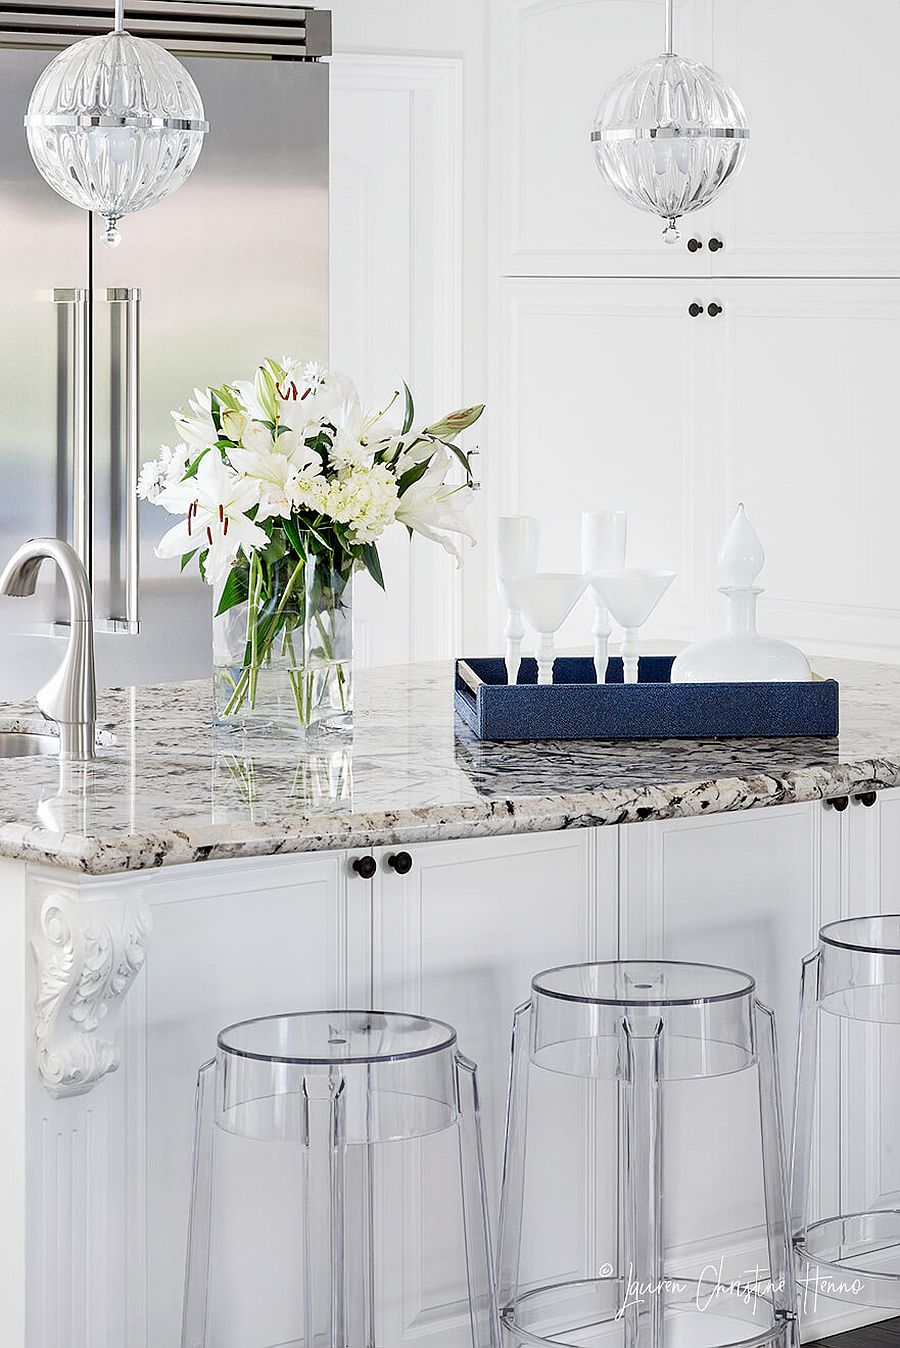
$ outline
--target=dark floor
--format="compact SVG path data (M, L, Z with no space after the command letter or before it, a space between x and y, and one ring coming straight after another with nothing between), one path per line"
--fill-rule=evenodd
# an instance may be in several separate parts
M804 1345L804 1348L900 1348L900 1317L898 1317L817 1341L813 1344Z

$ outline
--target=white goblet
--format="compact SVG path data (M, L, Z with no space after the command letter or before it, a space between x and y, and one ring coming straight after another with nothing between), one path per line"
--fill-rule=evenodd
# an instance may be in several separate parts
M624 628L622 651L625 684L638 682L639 629L648 619L674 579L676 573L635 568L591 576L591 583L606 605L611 615Z
M596 511L581 513L581 538L582 570L590 577L597 573L607 573L622 570L625 564L627 529L627 514L620 511ZM608 608L593 585L594 617L592 632L594 643L594 664L597 683L605 682L608 660L608 647L610 632Z
M505 584L511 597L539 638L537 652L538 684L551 684L555 657L554 636L586 588L587 579L583 574L567 573L546 573L508 580Z
M507 610L504 634L506 645L505 658L508 684L516 684L521 660L521 647L524 631L521 609L512 601L507 584L509 580L534 575L537 566L540 531L539 520L527 515L499 516L496 531L496 570L499 590Z

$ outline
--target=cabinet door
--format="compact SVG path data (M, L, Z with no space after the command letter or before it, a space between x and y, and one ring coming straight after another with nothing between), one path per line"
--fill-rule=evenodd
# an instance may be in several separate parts
M494 41L500 67L497 102L499 189L497 193L503 246L502 269L506 275L573 276L706 275L711 267L709 250L688 251L688 239L709 236L708 211L700 211L683 223L680 241L672 247L663 242L663 220L627 205L603 182L597 170L590 136L600 98L620 75L663 50L665 25L663 0L585 0L573 5L553 0L500 0L494 10ZM678 0L675 18L678 49L699 60L708 60L709 0Z
M621 953L624 958L650 957L722 965L746 971L756 979L759 996L776 1011L785 1115L790 1120L800 967L822 924L837 912L840 864L840 816L817 803L749 811L738 815L650 823L621 829ZM667 1094L666 1144L681 1164L666 1167L665 1186L667 1254L674 1272L708 1262L736 1273L767 1261L761 1242L761 1184L756 1073L745 1072L706 1081L675 1083ZM685 1163L688 1156L703 1157L703 1165Z
M512 1018L515 1007L528 999L532 974L547 966L616 955L616 831L603 830L435 843L411 849L413 868L403 880L380 868L384 877L376 887L374 934L374 995L376 1004L436 1017L456 1026L461 1049L478 1064L489 1190L496 1219ZM402 1268L405 1291L402 1301L386 1303L381 1342L406 1345L425 1338L433 1348L461 1348L470 1342L460 1230L445 1221L460 1183L450 1134L446 1165L425 1167L416 1146L405 1145L382 1174L384 1286L391 1285ZM560 1188L583 1185L592 1148L598 1142L575 1129L569 1138L542 1135L540 1108L529 1119L529 1145L547 1150L545 1277L549 1280L571 1275L583 1258L582 1241L610 1220L610 1213L585 1209L579 1231L563 1225L553 1207Z
M900 647L900 610L895 582L895 502L900 483L900 468L891 438L883 429L895 420L895 351L900 340L900 282L864 281L769 281L714 283L710 291L724 311L705 326L711 341L712 376L706 395L715 405L708 459L715 473L714 516L720 537L738 501L744 501L767 551L759 610L761 628L814 650L896 661ZM713 547L708 555L708 594L713 595Z
M217 1031L236 1020L281 1012L368 1004L369 885L349 882L345 855L333 854L186 867L156 878L148 892L154 928L146 968L126 1000L127 1030L120 1073L127 1106L127 1134L120 1154L128 1196L127 1257L128 1304L132 1322L128 1345L162 1348L178 1341L182 1298L195 1079L198 1067L213 1055ZM248 1183L253 1183L254 1147L248 1149Z
M751 150L740 177L709 210L713 232L726 246L714 255L713 272L734 275L897 275L900 270L900 186L892 169L895 135L895 54L900 43L900 9L894 0L867 0L860 6L835 0L717 0L712 9L714 67L734 85L747 108L751 125Z
M629 511L628 564L676 570L678 577L646 631L690 639L696 627L696 609L704 594L696 579L716 541L704 537L710 469L706 456L715 440L706 422L713 414L708 380L704 377L715 323L704 314L691 318L689 308L709 288L687 281L576 281L571 279L507 283L504 292L502 349L509 353L501 374L500 431L494 441L499 461L489 506L494 513L527 512L541 517L541 570L580 571L580 510L615 507ZM591 625L590 602L584 597L558 635L558 648L586 643ZM484 572L485 592L495 594L494 575ZM503 630L498 600L494 631ZM486 549L480 565L494 566Z

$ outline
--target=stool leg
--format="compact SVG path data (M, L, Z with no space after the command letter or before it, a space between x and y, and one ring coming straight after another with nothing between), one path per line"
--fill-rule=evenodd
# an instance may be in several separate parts
M531 1001L518 1007L514 1013L502 1172L497 1267L497 1295L500 1314L515 1313L520 1253L524 1188L530 1046Z
M759 1101L770 1279L775 1316L786 1324L786 1343L799 1344L797 1329L797 1307L793 1263L793 1253L788 1216L789 1209L784 1146L783 1120L774 1011L757 1000L755 1004L755 1030L757 1042Z
M808 1207L818 1050L818 988L819 954L817 949L802 960L800 1014L795 1071L795 1084L790 1163L790 1196L791 1230L794 1241L804 1239L808 1222Z
M215 1124L214 1089L216 1062L214 1058L200 1068L196 1084L191 1199L187 1243L186 1270L183 1309L181 1348L206 1348L209 1286L210 1248L212 1224L212 1184L215 1144Z
M466 1260L473 1348L499 1348L499 1327L491 1250L490 1225L484 1164L480 1114L480 1107L475 1064L460 1053L456 1053L456 1082L459 1116L459 1140Z
M374 1348L376 1331L375 1306L376 1277L374 1227L375 1201L374 1197L376 1145L372 1140L349 1146L346 1152L345 1195L345 1331L348 1343L355 1348ZM365 1136L371 1139L376 1136L374 1073L371 1064L367 1069L366 1120Z
M654 1018L639 1026L623 1020L624 1118L625 1185L624 1244L626 1289L625 1302L625 1348L662 1348L662 1295L663 1263L662 1234L662 1173L660 1063L661 1021Z
M302 1184L303 1188L302 1248L302 1270L304 1317L304 1348L347 1348L344 1284L345 1270L344 1197L346 1156L344 1082L338 1075L325 1082L320 1078L305 1078L303 1084ZM327 1094L317 1094L324 1085Z

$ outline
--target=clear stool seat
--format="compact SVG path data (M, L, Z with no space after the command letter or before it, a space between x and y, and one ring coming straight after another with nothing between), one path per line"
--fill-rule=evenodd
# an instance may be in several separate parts
M786 1182L772 1013L756 999L754 979L739 971L713 966L657 961L621 961L562 967L541 972L532 980L532 996L515 1014L504 1161L498 1263L498 1304L505 1345L551 1344L566 1348L671 1348L682 1343L701 1346L787 1344L795 1335L795 1308L786 1201ZM668 1258L664 1224L667 1191L664 1146L665 1093L688 1084L713 1081L756 1070L762 1176L759 1204L765 1226L769 1273L723 1281L705 1258L700 1269L675 1268ZM527 1201L529 1175L538 1182L557 1148L570 1148L579 1134L595 1140L576 1185L574 1221L584 1220L580 1194L588 1188L587 1209L612 1209L609 1258L602 1259L601 1240L594 1234L580 1276L541 1276L554 1257L541 1241L541 1205ZM553 1077L580 1078L584 1089L553 1112L559 1134L548 1124ZM528 1134L528 1120L537 1101L542 1135ZM604 1151L615 1156L612 1177L604 1175ZM571 1099L577 1098L586 1122L575 1123Z
M379 1168L379 1158L403 1143L421 1146L451 1129L458 1133L456 1210L448 1219L462 1225L469 1321L473 1348L496 1348L498 1336L475 1066L458 1051L455 1030L442 1022L400 1013L342 1010L280 1015L237 1023L218 1033L216 1056L200 1069L197 1090L193 1179L181 1348L268 1348L271 1343L298 1348L373 1348L386 1339L381 1303L390 1294L377 1236L387 1228L377 1203L390 1189Z
M800 1278L805 1293L889 1309L900 1309L900 1206L895 1195L872 1194L854 1210L812 1218L810 1194L810 1170L817 1105L817 1081L820 1066L821 1012L845 1022L856 1022L866 1042L859 1041L854 1056L896 1060L900 1030L883 1031L881 1027L900 1027L900 914L846 919L822 927L817 948L802 962L800 1028L797 1050L791 1156L791 1222ZM846 1090L843 1059L837 1071L836 1093ZM880 1041L884 1032L894 1035L892 1045ZM858 1149L867 1145L863 1136Z

